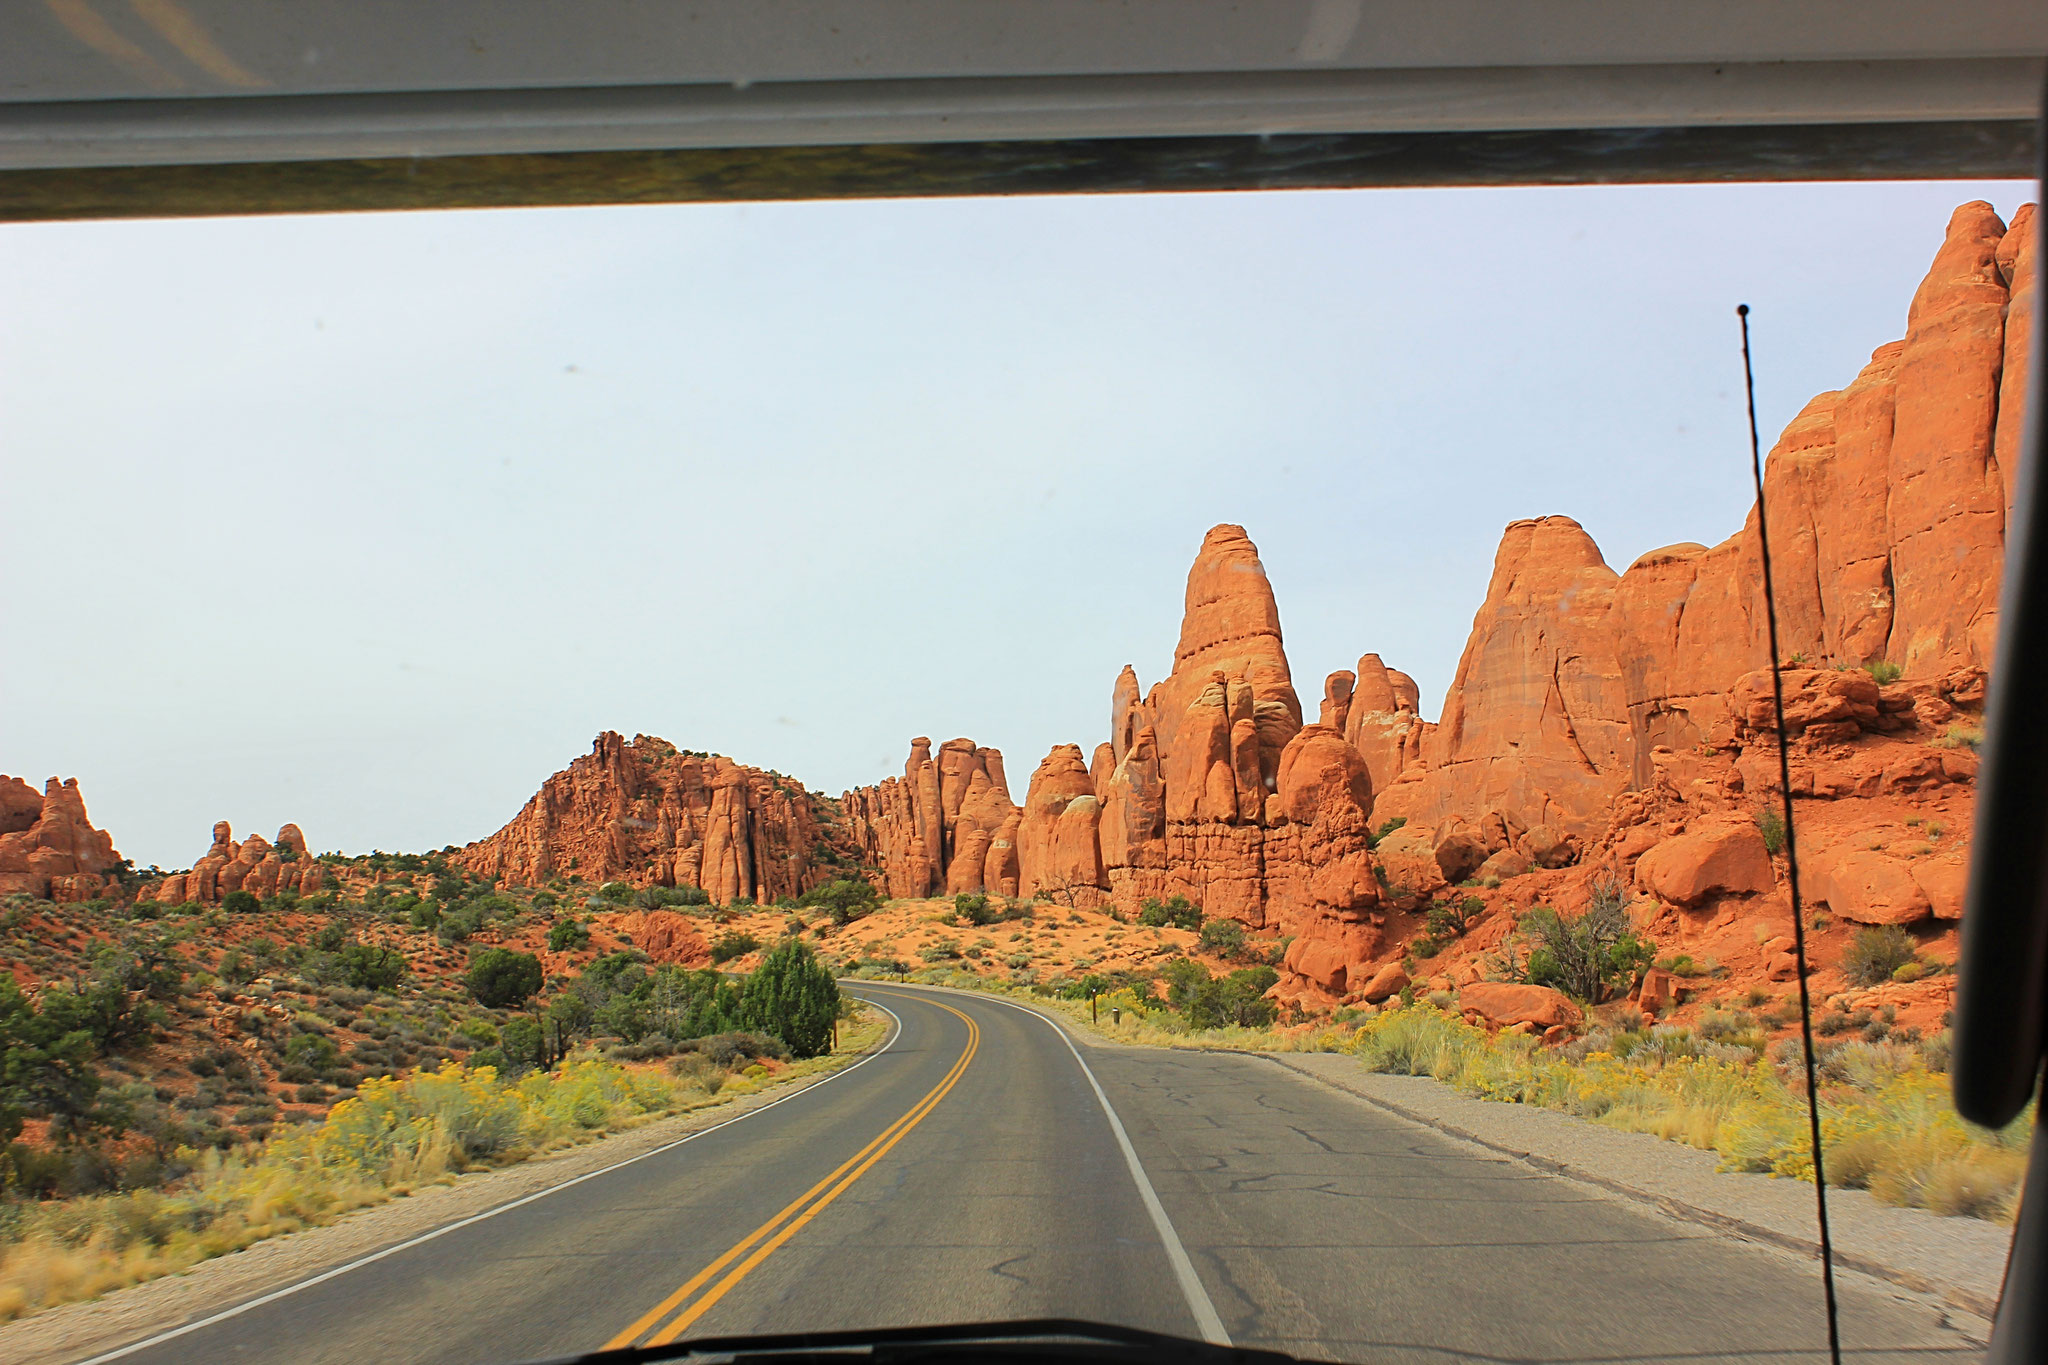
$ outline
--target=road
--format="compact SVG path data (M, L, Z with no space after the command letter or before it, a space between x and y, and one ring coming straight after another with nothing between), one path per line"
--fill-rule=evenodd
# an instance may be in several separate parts
M225 1360L334 1365L392 1361L479 1365L696 1336L1050 1316L1090 1318L1332 1359L1407 1362L1824 1359L1817 1274L1811 1267L1476 1151L1254 1057L1073 1044L1043 1017L991 998L861 983L856 989L901 1019L888 1048L827 1082L647 1158L119 1356L133 1365ZM1856 1361L1974 1361L1978 1353L1923 1303L1853 1280L1843 1290L1845 1341Z

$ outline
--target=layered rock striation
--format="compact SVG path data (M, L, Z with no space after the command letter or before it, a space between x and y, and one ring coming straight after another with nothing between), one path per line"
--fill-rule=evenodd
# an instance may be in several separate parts
M826 801L791 779L718 756L691 755L656 737L637 736L630 742L609 730L595 738L591 752L549 778L515 818L498 832L457 852L451 860L474 874L515 885L538 885L558 875L576 874L595 882L622 880L636 885L699 886L719 905L746 898L763 903L801 893L861 862L861 852Z

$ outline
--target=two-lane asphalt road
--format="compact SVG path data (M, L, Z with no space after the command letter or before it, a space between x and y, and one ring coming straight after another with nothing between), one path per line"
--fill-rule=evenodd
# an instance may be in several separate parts
M1822 1358L1817 1278L1811 1268L1468 1149L1254 1057L1075 1045L1044 1017L988 997L862 983L855 988L901 1020L886 1049L830 1080L687 1141L350 1270L119 1354L139 1365L206 1360L480 1365L691 1337L1056 1316L1094 1319L1335 1359L1409 1361L1805 1360ZM1845 1336L1858 1360L1972 1360L1978 1353L1924 1304L1853 1283L1844 1292Z

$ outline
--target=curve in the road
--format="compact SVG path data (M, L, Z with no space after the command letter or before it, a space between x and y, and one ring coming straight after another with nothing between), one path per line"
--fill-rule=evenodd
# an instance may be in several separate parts
M871 1169L950 1093L973 1060L980 1044L980 1027L964 1012L939 1002L932 1002L964 1022L969 1034L960 1056L939 1083L858 1152L697 1273L605 1345L607 1350L637 1344L663 1346L677 1339L727 1293ZM745 1258L707 1291L703 1286L744 1254ZM688 1306L649 1338L648 1331L687 1302Z

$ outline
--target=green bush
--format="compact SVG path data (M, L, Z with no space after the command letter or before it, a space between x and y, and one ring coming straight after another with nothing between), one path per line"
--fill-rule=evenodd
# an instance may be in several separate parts
M1903 675L1903 666L1892 662L1879 660L1867 663L1864 668L1872 678L1882 686L1897 682Z
M861 877L847 877L833 880L812 888L797 899L800 906L821 908L826 911L837 925L843 925L871 913L879 903L879 894L871 882Z
M1278 974L1271 966L1242 967L1222 977L1213 977L1202 964L1185 958L1168 963L1162 973L1168 1007L1182 1014L1191 1029L1212 1029L1233 1025L1254 1028L1269 1026L1277 1016L1277 1004L1262 997L1278 980Z
M992 923L998 916L991 907L988 898L985 894L960 893L954 897L955 913L969 924L978 927Z
M721 964L757 950L761 947L759 939L750 933L736 930L728 930L711 943L710 952L712 962Z
M1779 810L1773 806L1759 807L1755 817L1755 822L1762 837L1768 853L1774 856L1783 853L1786 845L1786 829L1784 820Z
M1203 950L1214 952L1227 957L1234 957L1243 953L1246 946L1246 936L1243 926L1235 920L1223 918L1212 918L1204 921L1199 932L1199 945Z
M260 910L261 902L255 894L245 890L238 889L224 894L221 903L222 910L230 914L253 914Z
M465 982L473 998L488 1008L517 1008L541 990L544 978L540 961L532 954L494 947L486 949L474 958L465 976Z
M634 888L623 882L614 881L605 883L599 887L597 895L607 901L622 905L630 903L634 900Z
M359 989L388 990L396 986L407 974L409 965L405 957L393 948L353 941L342 947L336 956L336 972L345 984Z
M547 935L547 946L552 951L559 952L576 950L588 946L591 940L590 931L582 922L566 918L551 925Z
M465 941L474 935L481 926L484 918L483 911L474 903L465 903L457 906L441 914L436 932L441 941L450 945Z
M697 906L708 905L711 899L708 892L702 888L694 885L682 885L670 889L670 903L679 906Z
M1626 991L1655 958L1655 946L1637 936L1627 919L1625 891L1611 881L1595 885L1592 905L1583 915L1568 919L1549 907L1537 906L1521 921L1519 939L1527 948L1527 960L1516 963L1517 941L1510 939L1507 963L1509 974L1535 984L1550 986L1586 1003L1596 1004Z
M1394 816L1385 821L1377 830L1371 831L1368 835L1368 848L1376 848L1380 842L1391 834L1405 826L1407 818L1400 816Z
M798 1058L820 1055L829 1050L840 1005L840 992L832 973L804 941L792 939L779 944L741 987L738 1004L742 1023L781 1039Z
M337 1045L328 1037L312 1033L298 1033L286 1042L284 1054L287 1063L302 1066L315 1073L324 1073L338 1065L341 1059Z
M1867 987L1891 980L1899 970L1916 962L1918 944L1904 928L1897 926L1880 926L1860 929L1843 955L1842 969L1846 978L1853 984Z
M1183 895L1176 895L1163 902L1151 897L1142 902L1137 920L1140 925L1150 927L1175 927L1197 932L1203 924L1203 913Z

